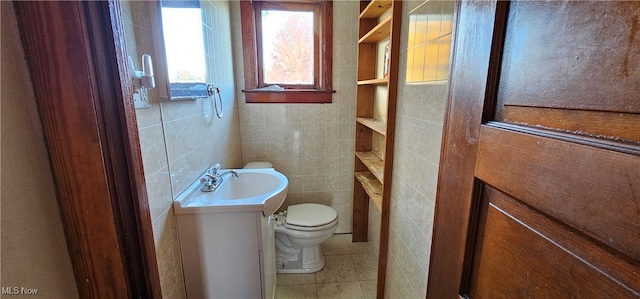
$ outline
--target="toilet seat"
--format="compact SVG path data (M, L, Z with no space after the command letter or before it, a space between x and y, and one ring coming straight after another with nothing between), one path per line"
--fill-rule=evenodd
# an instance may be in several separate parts
M336 211L332 208L324 205L311 203L292 205L288 207L286 216L285 227L289 229L301 231L313 231L320 230L334 226L338 216Z

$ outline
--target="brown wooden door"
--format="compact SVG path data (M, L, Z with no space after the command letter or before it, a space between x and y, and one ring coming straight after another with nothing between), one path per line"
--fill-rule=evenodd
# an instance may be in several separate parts
M120 1L14 1L14 5L32 81L57 192L57 198L80 298L161 298L162 294L149 207L146 190L127 59ZM33 273L37 275L48 275L53 273ZM33 188L38 188L38 182L34 182Z
M451 89L441 163L427 298L454 298L461 295L473 298L640 298L640 1L611 2L558 1L546 2L501 2L471 1L459 4Z

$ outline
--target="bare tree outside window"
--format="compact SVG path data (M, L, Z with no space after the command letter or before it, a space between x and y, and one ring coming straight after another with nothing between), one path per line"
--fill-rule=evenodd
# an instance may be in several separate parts
M314 85L314 12L292 11L262 10L263 58L263 74L265 84Z

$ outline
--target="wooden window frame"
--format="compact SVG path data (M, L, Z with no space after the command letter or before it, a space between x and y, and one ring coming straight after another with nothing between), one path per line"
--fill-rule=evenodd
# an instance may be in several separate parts
M253 0L253 1L240 1L241 15L245 86L244 92L247 103L332 103L332 95L335 91L332 87L332 24L333 20L332 7L332 1L322 0L300 1L267 1ZM260 10L264 9L301 10L312 11L316 14L315 25L316 30L314 51L316 58L314 62L314 85L282 85L285 89L280 91L268 90L260 90L265 87L262 70L261 28Z

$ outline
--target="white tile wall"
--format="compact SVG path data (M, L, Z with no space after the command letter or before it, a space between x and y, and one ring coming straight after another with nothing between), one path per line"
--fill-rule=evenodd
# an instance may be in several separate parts
M209 166L219 161L224 167L241 167L240 126L232 61L231 34L229 8L229 3L225 1L200 1L209 30L204 30L208 40L212 42L207 49L208 73L208 81L221 89L224 106L224 117L220 119L215 116L211 100L205 99L178 101L160 100L157 89L150 90L149 97L152 108L136 110L143 161L160 275L163 298L185 298L182 269L175 217L171 208L172 200L197 178ZM122 5L127 37L127 48L136 65L140 66L139 57L144 53L157 53L153 48L154 43L151 32L150 15L156 2L138 1L123 1Z
M448 73L449 55L449 45L438 46L434 49L427 50L429 41L436 40L438 45L444 40L450 42L451 38L442 40L441 36L450 36L451 27L444 23L452 20L453 8L453 1L405 1L403 9L399 90L392 192L391 203L389 249L385 298L425 298L434 212L438 167L448 85L447 77L438 77L436 72ZM447 28L448 32L441 32L441 28ZM427 26L425 19L432 23Z

